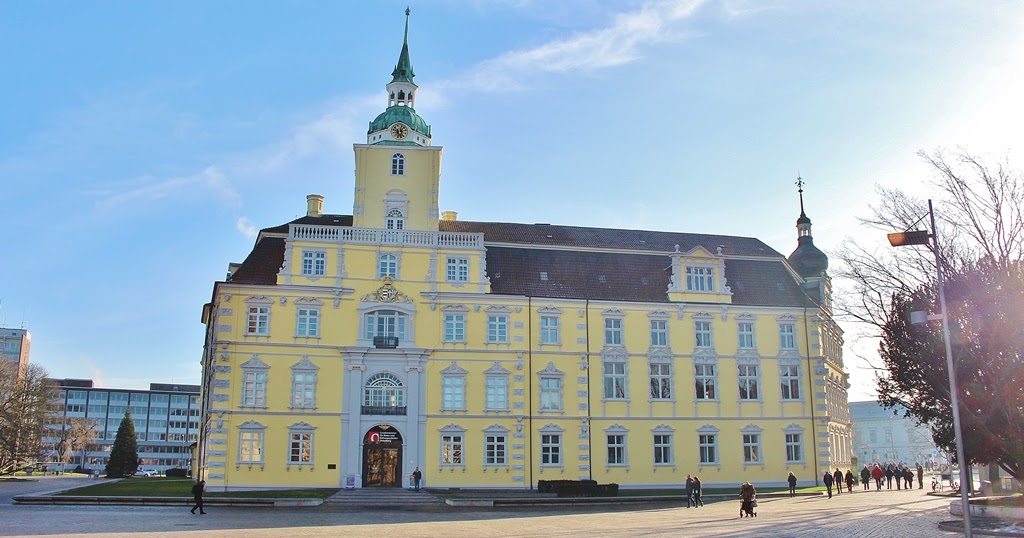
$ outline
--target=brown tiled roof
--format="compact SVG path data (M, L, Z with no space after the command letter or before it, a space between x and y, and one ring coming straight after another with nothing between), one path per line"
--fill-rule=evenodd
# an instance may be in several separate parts
M439 223L441 231L462 232L483 232L486 243L516 243L534 245L546 245L588 248L606 248L673 252L675 245L679 245L680 251L687 252L699 244L714 254L720 245L726 255L755 256L783 256L757 238L716 235L603 228L593 228L557 225L461 221L443 221Z
M788 267L783 256L756 238L634 230L591 228L537 224L491 223L464 221L440 221L441 231L484 233L487 250L487 274L491 279L491 293L540 297L648 302L668 302L667 291L670 275L670 254L678 243L680 251L687 252L699 244L714 253L720 245L726 255L759 257L759 259L726 258L726 278L733 294L732 305L810 307L814 305ZM345 215L325 215L318 217L303 217L282 225L262 230L260 238L247 258L229 280L235 283L273 285L284 258L284 238L263 235L287 233L289 224L310 224L351 226L353 217ZM531 248L531 245L647 251L661 251L665 254L584 251L552 248ZM522 247L503 245L519 243Z

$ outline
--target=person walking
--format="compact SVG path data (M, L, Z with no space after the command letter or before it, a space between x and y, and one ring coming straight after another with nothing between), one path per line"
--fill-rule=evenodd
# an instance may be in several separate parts
M702 498L702 488L700 480L697 476L693 476L693 487L694 507L700 507L704 505Z
M797 478L794 473L790 471L787 479L789 486L789 492L791 497L795 497L795 491L797 482Z
M832 488L834 480L834 476L826 469L822 478L824 484L827 490L828 498L831 499L832 497Z
M843 487L844 475L838 467L837 467L835 471L833 476L836 489L836 495L841 494Z
M876 463L872 471L872 478L874 478L876 486L876 491L880 491L884 474L879 464Z
M686 479L685 486L686 499L687 503L687 508L690 508L693 502L693 481L692 476L688 474Z
M741 504L741 509L740 511L741 517L756 517L756 513L754 510L755 505L756 491L753 485L748 482L744 482L741 486L740 490Z
M916 473L919 485L919 489L923 489L923 467L921 463L917 461L916 466Z
M853 474L852 470L848 469L845 475L845 480L847 487L847 492L852 494L852 489L856 479Z
M861 481L863 485L863 489L867 492L870 488L870 482L872 475L871 471L868 468L866 463L860 472Z
M422 478L422 473L417 466L412 474L414 491L419 491L420 487L420 483Z
M191 492L193 495L195 504L191 510L192 515L196 513L196 509L199 509L200 514L205 514L203 502L203 495L205 491L205 480L200 480L192 486Z
M891 490L892 486L892 481L894 474L893 465L889 464L891 465L887 466L884 472L886 480L887 490Z

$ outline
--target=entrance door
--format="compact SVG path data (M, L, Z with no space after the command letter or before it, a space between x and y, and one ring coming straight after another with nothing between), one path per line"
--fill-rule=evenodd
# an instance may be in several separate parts
M379 425L369 430L364 438L363 447L363 487L402 487L402 471L401 467L402 455L402 441L401 436L397 430L387 425Z

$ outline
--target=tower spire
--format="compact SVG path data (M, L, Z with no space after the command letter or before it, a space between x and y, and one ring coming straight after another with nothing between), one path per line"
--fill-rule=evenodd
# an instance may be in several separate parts
M393 76L392 83L397 82L402 82L413 83L414 74L409 56L408 45L408 35L409 21L411 10L407 7L405 11L406 17L403 44L398 62L392 74Z
M803 191L802 186L805 184L802 179L798 171L798 177L796 183L795 183L798 187L799 198L800 204L800 213L802 217L805 217L804 205L803 200Z

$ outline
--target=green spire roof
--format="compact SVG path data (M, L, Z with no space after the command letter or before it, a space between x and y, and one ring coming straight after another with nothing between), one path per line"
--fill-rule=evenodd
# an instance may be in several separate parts
M410 10L407 6L406 13L405 34L399 60L392 74L393 76L392 82L402 82L413 83L414 72L409 58L408 45L408 30Z

